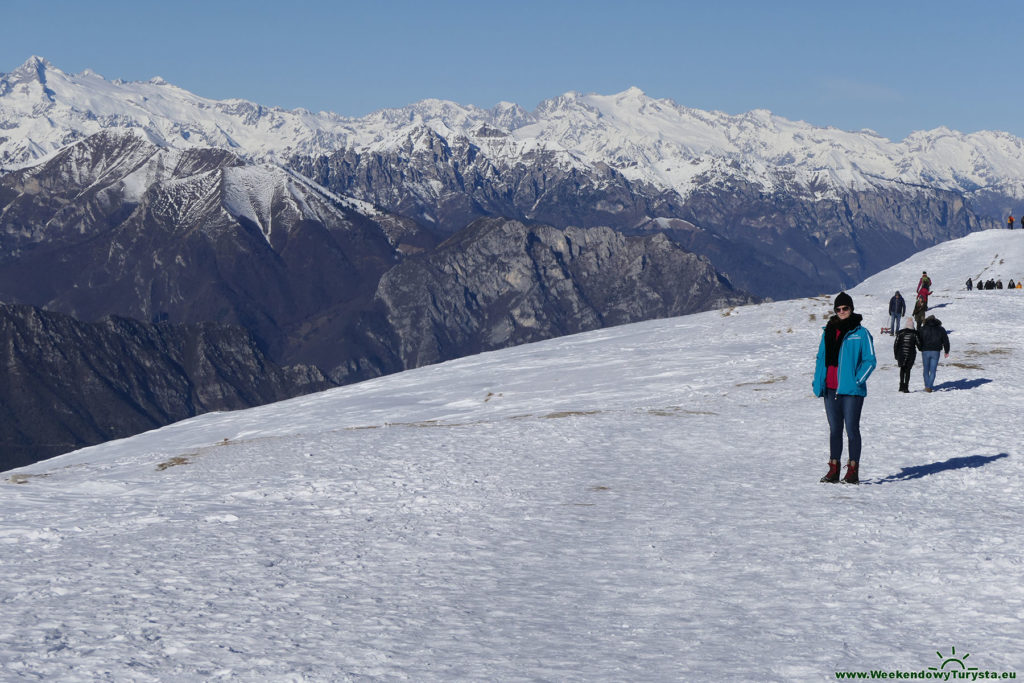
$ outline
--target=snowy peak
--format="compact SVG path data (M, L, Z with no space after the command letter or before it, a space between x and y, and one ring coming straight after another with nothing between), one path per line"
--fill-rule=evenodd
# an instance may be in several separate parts
M200 97L157 78L144 82L108 81L91 71L69 76L40 57L33 57L12 72L0 76L0 167L15 168L36 163L72 142L108 127L140 128L150 139L175 148L212 146L230 149L244 158L284 162L296 156L314 157L342 150L364 151L397 148L412 127L427 126L444 138L462 137L486 152L499 165L515 164L527 152L539 149L564 152L575 166L587 172L603 165L617 168L628 178L687 195L702 183L732 176L760 186L766 193L840 194L887 185L903 187L921 186L970 194L993 192L1024 199L1024 141L1006 133L985 131L965 134L944 128L918 132L896 143L869 131L849 132L781 118L762 108L738 115L687 108L667 99L655 99L636 86L608 96L571 91L540 103L532 113L509 101L487 109L431 98L398 109L385 109L361 118L268 107L238 99L213 100Z
M37 56L32 56L24 63L10 74L12 83L23 83L36 82L45 85L47 78L47 70L52 69L58 71L48 61L41 57Z

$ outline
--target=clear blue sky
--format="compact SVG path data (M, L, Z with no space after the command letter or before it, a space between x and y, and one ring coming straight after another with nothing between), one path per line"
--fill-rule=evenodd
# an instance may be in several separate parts
M762 107L787 118L852 130L870 128L897 141L911 131L945 126L966 132L995 128L1024 137L1024 2L786 0L618 1L359 0L221 1L50 1L0 1L0 72L10 72L32 55L40 55L68 73L90 68L109 79L144 80L158 76L203 96L218 99L237 97L272 106L329 110L352 117L433 97L489 108L503 99L532 109L541 101L571 90L611 94L635 85L653 97L668 98L686 106L736 114Z

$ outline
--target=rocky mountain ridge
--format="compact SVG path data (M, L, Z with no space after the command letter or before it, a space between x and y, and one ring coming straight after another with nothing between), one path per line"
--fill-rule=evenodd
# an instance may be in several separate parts
M68 75L42 58L34 57L0 80L0 166L11 168L32 164L73 142L106 128L136 128L152 141L170 147L223 147L251 159L284 161L294 156L320 156L348 149L361 154L394 151L406 144L412 130L425 126L453 144L469 143L506 163L538 151L553 152L565 165L587 171L601 162L621 171L629 181L647 183L686 196L705 177L741 174L767 193L800 191L809 196L867 190L894 183L981 196L993 193L1016 199L1024 198L1024 140L997 130L962 133L943 128L916 132L901 141L891 141L870 131L846 131L790 121L761 109L737 115L687 108L667 99L653 99L635 87L614 95L569 93L541 102L533 112L506 101L488 109L440 100L426 100L398 109L382 110L358 119L327 112L289 111L235 99L219 101L200 97L157 78L144 82L109 81L90 71Z
M414 221L331 192L296 173L274 165L250 163L220 148L175 149L157 146L134 132L102 131L68 147L42 164L0 175L0 300L96 322L112 315L166 325L212 324L244 328L267 363L321 367L329 384L343 384L474 353L601 327L749 302L755 299L733 287L710 263L659 234L628 236L609 228L560 228L499 218L481 218L447 238ZM10 347L8 371L19 376L57 372L45 362L25 355L22 345L49 345L23 334ZM128 412L145 414L144 427L183 413L149 407ZM40 444L70 443L59 425L50 425ZM107 361L103 367L113 372L129 359ZM165 372L156 361L146 361L153 373ZM65 411L72 415L89 414L86 406ZM163 345L160 352L173 358L176 351ZM48 343L59 348L67 333ZM106 350L114 344L90 338Z
M152 324L112 316L96 323L83 323L68 316L26 306L0 304L0 348L3 358L0 386L0 472L78 448L138 433L205 412L245 408L327 388L335 385L315 368L304 366L281 367L271 361L260 349L252 335L241 327L202 323L186 325Z
M783 298L847 287L925 247L981 229L1000 227L1024 192L1024 141L1000 132L959 133L944 129L915 133L896 143L868 131L850 132L789 121L761 109L737 116L691 109L632 88L615 95L568 93L541 103L533 112L507 102L488 109L432 99L358 118L302 110L286 111L237 100L216 101L197 96L158 79L142 83L110 82L91 72L71 76L37 57L0 78L0 164L9 168L34 163L97 131L129 128L166 149L222 148L244 161L287 166L334 193L367 202L412 221L443 239L484 216L557 226L611 227L626 234L645 234L668 222L677 227L665 233L706 257L736 285L764 297Z

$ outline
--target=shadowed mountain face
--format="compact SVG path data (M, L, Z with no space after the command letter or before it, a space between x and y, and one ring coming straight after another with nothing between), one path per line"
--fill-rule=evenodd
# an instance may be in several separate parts
M480 219L441 245L431 254L404 262L383 275L376 294L377 303L382 307L404 366L412 367L469 354L614 325L751 302L753 298L735 291L704 258L688 253L662 235L629 238L609 228L569 228L561 230L500 219Z
M599 163L588 169L565 164L557 153L537 150L511 158L489 156L487 151L461 138L451 143L432 129L413 129L405 143L388 150L359 152L349 149L318 157L294 157L292 167L336 192L364 199L394 212L426 221L442 233L451 234L479 217L497 216L558 226L611 227L626 234L663 232L689 250L704 256L737 287L763 297L786 298L842 289L902 260L921 249L984 228L1001 227L997 221L974 213L961 193L933 188L885 182L870 190L838 190L833 187L806 187L780 179L780 186L771 194L739 167L724 166L695 179L693 190L684 195L640 181L631 181L617 168Z
M40 167L8 174L0 180L0 206L4 212L0 232L0 299L44 307L91 321L112 313L139 319L238 324L252 331L275 359L299 358L331 368L345 361L354 367L371 367L359 340L343 333L373 294L379 277L400 259L402 250L428 247L434 242L410 222L388 215L370 216L275 167L246 165L228 153L211 149L180 152L160 149L136 137L102 133L72 147ZM336 338L337 348L329 350L309 332L312 327ZM358 379L380 373L374 368L347 378Z
M250 333L240 327L206 323L183 325L143 323L113 316L96 323L82 323L66 315L51 313L27 306L0 304L0 351L3 355L0 386L0 470L10 469L77 448L131 435L212 410L232 410L276 401L334 385L315 368L301 366L284 368L272 363L260 349Z
M300 177L273 166L251 166L221 150L174 151L158 148L132 135L101 133L71 147L43 165L0 177L0 205L4 212L0 235L0 297L92 320L112 314L153 321L234 323L251 330L275 361L318 364L337 382L353 381L489 348L537 340L594 327L704 310L720 304L751 300L718 275L709 264L657 235L627 238L612 229L559 229L494 218L469 226L438 247L441 236L408 220L328 193ZM432 317L431 325L416 327L411 318ZM436 347L429 353L407 352L426 343Z
M350 382L482 351L602 327L753 301L751 296L737 290L705 260L659 234L627 236L608 227L559 228L499 218L479 219L447 239L438 230L331 193L293 173L274 166L248 164L221 149L167 150L132 135L106 132L69 147L44 164L0 176L0 300L75 316L67 325L117 316L160 323L152 328L138 322L101 323L126 337L120 343L94 334L64 334L55 325L31 325L8 341L8 372L13 379L8 404L14 430L6 442L28 453L35 442L44 454L164 424L206 410L250 405L325 386ZM250 354L265 354L266 366L303 364L322 368L325 376L264 391L258 370L239 374L229 406L196 399L210 391L219 396L218 375L188 369L178 358L189 344L215 348L243 344L226 333L207 332L196 341L156 342L131 341L184 325L210 323L247 329ZM23 377L74 376L85 368L96 377L74 391L44 383L34 392ZM123 364L139 366L133 389L119 386ZM64 369L57 361L69 342L81 360ZM167 386L168 363L195 385ZM106 386L112 396L95 402L105 412L95 416L89 398ZM28 353L32 347L52 350L43 358ZM107 361L88 361L91 347ZM153 355L142 361L134 343Z

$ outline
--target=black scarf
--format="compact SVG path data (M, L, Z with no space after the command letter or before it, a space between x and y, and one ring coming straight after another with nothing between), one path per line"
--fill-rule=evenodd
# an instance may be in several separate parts
M852 313L844 322L836 315L832 316L826 326L824 334L825 344L825 366L838 366L839 353L842 342L847 334L861 324L862 318L860 314ZM840 334L837 335L837 329Z

